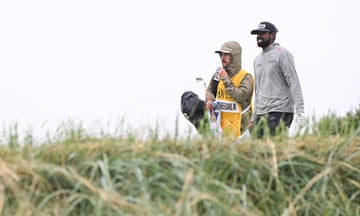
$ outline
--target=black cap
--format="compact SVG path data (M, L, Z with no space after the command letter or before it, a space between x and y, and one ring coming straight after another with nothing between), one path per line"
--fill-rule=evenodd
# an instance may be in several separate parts
M272 23L268 22L264 22L266 21L262 22L258 25L258 28L251 31L251 34L255 34L267 32L278 32L278 30Z

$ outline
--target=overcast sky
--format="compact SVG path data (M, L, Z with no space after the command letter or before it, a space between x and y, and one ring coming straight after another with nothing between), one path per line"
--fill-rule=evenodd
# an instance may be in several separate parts
M262 21L270 21L278 27L277 42L292 52L304 94L306 116L320 117L334 110L340 115L358 107L360 103L359 78L359 35L360 7L356 0L287 1L265 0L257 1L219 0L196 1L136 0L132 1L108 0L95 1L91 0L1 0L0 5L0 86L1 109L0 116L4 126L17 121L21 130L31 127L38 129L45 126L53 127L68 118L83 121L86 126L94 121L113 122L124 116L131 126L154 125L157 121L161 129L174 130L176 116L179 116L180 131L187 131L192 126L180 113L180 95L187 90L192 90L203 96L203 87L194 80L200 75L207 81L220 63L219 56L213 53L224 41L237 40L243 48L243 68L253 73L253 59L261 50L256 46L255 36L249 34Z

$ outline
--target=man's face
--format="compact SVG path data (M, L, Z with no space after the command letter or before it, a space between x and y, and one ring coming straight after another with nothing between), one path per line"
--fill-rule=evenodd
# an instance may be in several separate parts
M272 42L272 33L266 32L259 32L257 35L256 41L257 39L257 45L262 48L265 48L269 46Z
M220 56L223 68L227 68L230 64L231 60L231 54L225 53L221 53Z

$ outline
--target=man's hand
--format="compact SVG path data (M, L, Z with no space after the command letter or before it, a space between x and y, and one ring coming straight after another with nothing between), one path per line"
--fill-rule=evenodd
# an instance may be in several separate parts
M307 122L306 118L303 113L298 113L296 119L297 126L301 129L302 128L306 125L306 120Z
M207 89L206 91L206 96L205 94L206 98L205 99L207 102L212 100L214 97L212 94L213 93L210 93Z
M219 78L222 79L223 79L223 78L228 76L228 74L225 69L221 68L221 70L219 72Z
M209 100L208 100L206 104L206 107L210 110L214 110L214 104L213 106L214 102L215 101Z

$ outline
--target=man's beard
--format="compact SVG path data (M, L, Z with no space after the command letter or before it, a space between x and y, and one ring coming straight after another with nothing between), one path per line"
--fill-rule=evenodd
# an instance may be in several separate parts
M269 37L267 40L265 40L262 38L257 38L257 45L262 48L265 48L271 44L271 41Z
M230 64L223 62L222 61L222 65L225 70L227 71L229 70L227 70L230 65Z

